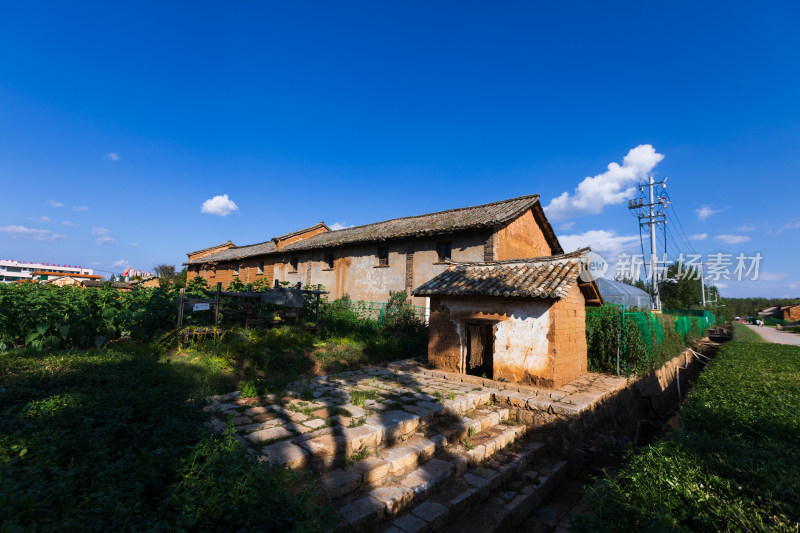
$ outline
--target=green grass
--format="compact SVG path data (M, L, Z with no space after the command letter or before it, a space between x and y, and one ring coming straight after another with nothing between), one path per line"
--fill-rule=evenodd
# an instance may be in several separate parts
M194 379L171 364L160 363L144 346L131 349L99 349L51 353L12 351L0 356L0 531L192 530L197 531L262 530L316 530L330 527L329 514L315 503L313 488L295 473L258 462L235 440L232 428L221 435L211 435L206 428L208 417L200 402L186 400L200 392Z
M364 365L387 362L425 353L427 335L423 333L413 336L372 331L371 337L356 339L349 337L323 338L316 334L286 326L268 329L234 329L219 337L198 338L187 347L178 344L182 336L173 334L165 338L158 347L165 359L176 366L176 370L194 381L196 387L206 395L224 393L243 388L248 395L282 392L292 381L315 375L332 373L359 368ZM310 391L301 391L308 400Z
M721 531L796 531L800 518L800 348L767 343L732 342L722 346L716 358L700 376L680 416L683 430L631 455L628 464L612 479L606 479L592 491L589 507L595 513L582 517L584 531Z
M748 342L764 342L764 339L756 332L752 330L743 324L737 322L733 322L733 337L735 341Z

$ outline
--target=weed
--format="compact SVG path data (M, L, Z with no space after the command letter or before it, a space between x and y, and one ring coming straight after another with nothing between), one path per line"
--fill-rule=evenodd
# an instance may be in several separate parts
M351 428L359 427L365 424L366 422L366 416L359 418L353 418L350 423L349 426Z
M351 412L347 409L343 407L339 406L336 406L332 408L332 412L336 415L351 417L353 416Z
M468 430L469 438L473 438L477 432L475 426L470 426Z
M454 401L456 396L454 392L453 393L452 391L448 393L448 396L451 401Z
M441 392L439 391L435 391L433 394L434 397L438 400L442 400L443 398L443 396Z
M468 451L474 449L475 447L469 438L466 437L462 439L462 444L464 448Z
M313 393L310 388L305 387L301 392L300 396L302 400L310 401L314 399Z
M350 392L350 400L353 405L363 406L366 400L374 400L379 398L379 394L373 390L367 390L355 389Z
M348 456L345 456L345 461L346 465L350 466L363 459L368 458L371 454L369 448L363 448L358 452Z

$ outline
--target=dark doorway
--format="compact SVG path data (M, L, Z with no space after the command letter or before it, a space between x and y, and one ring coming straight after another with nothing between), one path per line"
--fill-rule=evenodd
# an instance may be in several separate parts
M480 376L493 379L494 324L490 322L469 322L465 324L466 332L466 363L465 374Z

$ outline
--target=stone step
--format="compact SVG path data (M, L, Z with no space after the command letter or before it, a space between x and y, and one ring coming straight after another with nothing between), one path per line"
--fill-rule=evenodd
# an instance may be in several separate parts
M537 464L545 449L544 443L533 442L516 449L503 449L494 460L472 466L461 476L454 479L431 494L429 498L408 510L382 526L386 533L431 531L447 528L466 514L472 513L475 508L485 509L487 501L504 488L512 478L516 477L532 464ZM483 516L476 524L486 522ZM482 531L479 527L470 531Z
M487 498L478 505L474 505L466 512L459 516L454 516L440 531L447 533L456 533L479 532L494 533L522 523L547 497L564 478L568 470L566 461L546 461L532 469L524 471L518 481L522 481L517 488L505 487L501 490L496 490Z
M338 468L322 475L320 486L320 494L328 500L340 498L360 488L370 489L379 487L393 477L402 476L417 468L432 457L437 450L441 451L449 442L437 425L430 428L430 437L418 434L389 448L384 448L369 456L343 468ZM507 426L498 424L507 413L506 409L488 409L474 410L470 419L460 419L455 423L457 430L449 426L451 436L457 433L464 436L465 442L469 442L469 434L479 443L474 450L480 450L482 459L485 447L490 447L492 451L502 449L522 435L523 426ZM473 456L460 444L454 444L452 449L458 452L453 462L460 471L459 463L466 465L477 460L477 456Z
M488 393L477 394L451 402L451 405L424 401L412 406L404 406L404 410L395 409L378 412L364 417L362 425L355 427L327 427L297 435L292 434L283 425L259 429L243 437L255 444L261 439L284 439L261 447L261 456L265 460L295 469L308 468L320 472L326 472L346 466L355 457L364 454L375 456L397 444L401 444L415 434L432 435L441 435L452 440L458 440L496 425L509 416L509 409L486 405L492 399ZM478 408L464 409L477 401L481 402Z
M410 506L420 504L433 490L442 486L448 478L463 476L467 482L477 483L481 480L468 477L472 469L479 469L478 463L484 460L470 454L463 444L449 444L439 434L438 441L419 437L389 450L385 457L364 460L362 469L357 463L354 468L337 471L336 475L322 481L322 492L330 498L345 498L338 502L342 519L347 528L357 530L368 529L381 521L394 516ZM505 450L524 435L524 426L493 425L489 422L486 430L473 434L475 440L491 444L491 454ZM368 472L372 481L362 477L363 488L358 488L356 478L359 471ZM432 449L437 449L435 457L423 462ZM499 470L505 477L508 467L500 466ZM530 450L538 449L545 445L538 445Z

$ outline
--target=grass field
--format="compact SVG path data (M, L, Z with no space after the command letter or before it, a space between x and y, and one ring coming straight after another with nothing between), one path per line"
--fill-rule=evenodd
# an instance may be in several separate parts
M581 527L586 531L797 531L800 516L800 347L737 341L723 345L715 359L701 375L680 415L682 431L631 454L627 465L613 478L606 479L591 491L591 514L583 516Z

